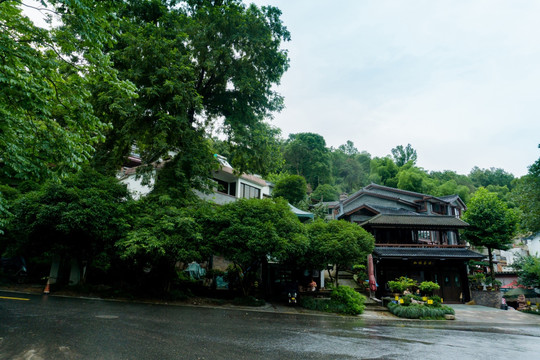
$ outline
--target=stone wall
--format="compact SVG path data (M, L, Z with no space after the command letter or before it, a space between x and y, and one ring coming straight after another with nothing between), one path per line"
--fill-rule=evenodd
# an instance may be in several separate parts
M502 293L499 291L487 291L471 290L471 300L474 300L476 304L489 307L500 308L502 299Z

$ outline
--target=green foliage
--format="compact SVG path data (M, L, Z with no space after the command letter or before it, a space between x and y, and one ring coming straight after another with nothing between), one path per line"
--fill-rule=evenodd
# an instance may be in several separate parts
M388 281L388 286L392 292L402 293L406 290L412 291L417 285L416 281L412 279L403 276L400 277L392 281Z
M112 109L117 103L133 98L132 86L129 82L119 81L107 56L103 54L104 45L110 42L110 24L115 22L114 17L116 1L70 0L50 0L40 5L57 14L56 21L51 23L50 30L39 27L22 14L20 1L0 1L0 125L0 177L23 179L44 179L54 175L62 176L79 169L91 158L96 144L104 140L104 134L109 127L106 114L97 112L92 105L92 95L89 91L93 83L100 83L115 95L108 100Z
M289 33L280 20L281 11L271 6L259 8L254 5L246 5L239 0L135 1L124 1L118 13L119 22L115 34L117 42L107 50L121 77L135 84L138 98L126 113L114 115L112 122L114 126L107 135L107 142L100 150L99 157L109 169L119 166L129 154L134 141L144 164L149 165L161 159L170 159L165 166L157 171L156 193L168 193L170 188L179 188L181 194L187 194L191 188L204 188L203 181L214 167L211 159L214 149L208 141L208 133L217 132L226 143L232 166L239 172L247 171L264 174L282 164L276 138L280 131L264 122L271 113L282 109L282 97L273 91L273 85L277 84L288 67L287 51L281 48L282 41L289 41ZM149 174L156 169L152 166L147 166ZM167 172L167 176L160 176L160 172ZM165 179L166 185L158 184Z
M336 284L338 281L338 274L339 270L348 269L356 264L364 262L368 254L372 252L374 247L374 239L372 235L356 224L340 220L332 220L328 222L321 220L317 220L312 223L307 225L307 229L309 238L309 246L307 251L300 263L307 268L326 268L327 264L333 264L337 266L336 279Z
M464 221L468 222L470 226L465 229L463 233L467 241L476 246L486 247L488 249L491 273L494 274L491 253L492 249L505 249L509 246L516 231L517 218L516 214L512 209L508 209L506 204L502 201L498 199L497 195L489 192L485 188L480 188L473 196L468 204L468 208L463 217Z
M540 288L540 258L535 256L527 255L529 256L522 257L512 265L517 270L520 284L537 288Z
M451 308L447 306L428 306L421 304L412 304L404 306L396 303L390 302L387 306L391 313L399 317L404 318L412 319L433 320L440 320L444 319L447 314L455 315L455 311Z
M316 188L320 184L331 183L330 173L331 175L329 153L324 138L320 135L312 133L289 134L289 138L285 143L283 149L283 155L286 161L285 165L285 169L291 173L304 176L307 182L312 188Z
M376 158L371 161L371 174L369 179L373 182L387 186L392 187L397 187L398 181L396 177L398 173L399 169L398 167L390 157Z
M397 188L409 191L418 192L420 193L425 192L424 182L427 181L427 174L420 169L412 166L405 166L398 172L397 177L398 182L397 184Z
M339 286L331 292L331 300L337 304L336 308L337 308L339 313L354 315L361 314L365 308L364 303L366 298L352 288L347 286Z
M329 184L322 184L318 186L315 190L310 196L312 200L327 202L330 201L335 201L339 199L339 194L335 187Z
M469 174L469 177L473 183L477 187L487 187L491 185L502 187L506 186L508 189L512 189L512 182L514 179L513 175L499 168L481 169L477 167L474 167Z
M127 206L130 202L126 186L120 183L115 178L107 177L89 169L85 169L79 173L69 177L60 182L51 180L45 183L39 190L26 193L13 202L13 215L6 229L5 243L8 247L8 252L22 254L27 257L56 254L88 261L91 268L95 259L97 268L102 268L102 263L109 261L114 254L114 242L122 236L127 229Z
M435 291L440 289L440 285L436 284L438 283L427 281L423 281L425 282L421 282L418 286L419 290L423 293L431 294Z
M468 276L469 282L472 287L476 287L478 288L482 287L486 280L486 276L485 273L481 272L474 272L473 274L469 275Z
M415 165L417 160L417 151L412 148L411 144L407 144L406 148L399 144L396 148L391 149L391 152L394 159L395 164L399 167L403 166L410 162L411 165Z
M305 253L308 243L304 227L290 209L286 201L282 199L247 199L240 200L220 207L214 219L211 223L213 234L209 234L215 251L234 263L240 269L239 282L245 295L249 292L251 283L255 280L255 274L259 265L269 257L285 263L289 263Z
M203 238L201 226L193 215L190 207L181 207L163 195L162 197L147 197L137 203L132 209L135 216L131 229L124 238L118 241L116 245L120 252L123 259L128 259L140 264L165 264L172 272L177 261L185 262L200 261L210 255L210 248Z
M302 200L306 197L307 187L306 181L303 176L297 175L289 175L281 179L276 183L272 193L274 198L283 197L290 203L294 205L298 204Z
M308 296L299 298L299 302L302 307L312 310L337 313L351 315L357 315L362 313L365 309L364 303L366 299L365 297L351 288L346 286L339 286L332 291L330 299L313 298Z
M331 149L330 155L331 163L331 167L336 185L342 192L351 193L368 184L369 182L371 155L364 151L360 153L351 141L347 141L346 145L342 145L337 149Z
M540 157L535 163L530 166L528 174L519 179L515 183L515 187L509 197L514 201L521 211L520 221L521 221L520 227L525 231L529 231L535 233L540 231Z

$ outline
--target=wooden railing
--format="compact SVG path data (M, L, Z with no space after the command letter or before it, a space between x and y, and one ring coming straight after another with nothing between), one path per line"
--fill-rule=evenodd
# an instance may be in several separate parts
M390 244L384 243L386 244L380 244L376 243L374 247L390 247L411 248L467 248L467 245L455 245L435 244Z

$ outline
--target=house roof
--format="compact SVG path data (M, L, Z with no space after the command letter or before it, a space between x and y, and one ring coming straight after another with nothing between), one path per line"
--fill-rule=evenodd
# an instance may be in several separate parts
M373 253L375 257L382 258L422 258L430 259L428 258L461 259L481 259L486 256L464 248L420 248L416 247L410 248L386 247L378 247L376 246Z
M439 228L464 228L468 226L467 223L454 216L443 216L439 215L435 216L419 215L385 214L379 214L360 224L362 226L368 225L375 226L389 226L412 227Z
M297 208L290 204L289 205L289 206L295 215L300 218L308 218L312 219L314 218L314 214L311 213L306 211L301 210Z
M266 186L267 184L265 180L255 175L247 174L235 174L234 169L230 167L224 166L222 166L220 170L231 175L240 177L242 179L247 180L260 186Z

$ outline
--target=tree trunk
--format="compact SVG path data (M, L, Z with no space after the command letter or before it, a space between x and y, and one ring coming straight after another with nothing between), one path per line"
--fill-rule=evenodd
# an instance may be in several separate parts
M335 280L336 288L339 286L338 280L338 276L339 268L336 264Z
M492 252L492 248L488 247L487 250L488 248L489 265L491 282L491 284L492 286L495 279L494 268L493 263Z

